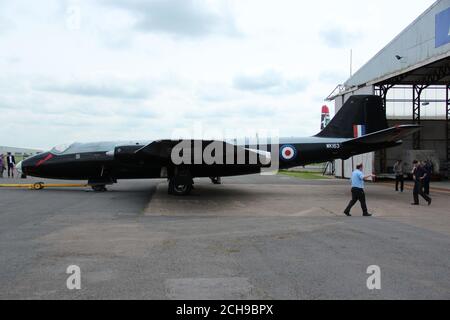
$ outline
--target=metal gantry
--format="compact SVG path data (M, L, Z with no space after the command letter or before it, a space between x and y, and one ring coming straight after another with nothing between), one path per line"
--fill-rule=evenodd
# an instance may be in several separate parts
M383 109L386 115L387 107L387 98L388 92L392 87L393 89L394 85L388 84L383 84L385 85L380 85L375 87L375 90L377 94L381 97ZM386 172L387 170L387 149L383 149L379 151L380 159L380 172Z
M383 106L384 111L386 112L387 100L388 91L395 86L391 84L386 84L382 85L376 86L375 90L382 100Z
M334 91L327 100L341 98L343 104L349 92L364 92L360 89L367 88L372 85L376 95L380 96L382 101L382 106L387 114L391 111L389 104L401 103L411 105L412 116L411 121L414 124L424 124L422 107L426 105L439 106L439 120L443 121L441 110L441 106L445 103L447 114L446 113L447 130L446 134L447 146L447 159L445 158L445 150L438 150L440 156L442 153L441 164L447 160L447 167L446 169L444 164L441 168L447 170L450 177L450 55L435 61L426 65L419 65L414 69L405 69L402 73L398 73L392 77L387 77L377 82L374 80L358 85L349 85L351 81L347 82L348 86L339 87L339 92ZM387 159L390 153L386 150L382 150L377 153L377 162L380 167L380 172L387 173ZM424 136L420 131L412 136L412 149L419 150L425 146L423 138ZM432 99L426 99L424 90L446 90L446 94L437 96ZM391 91L395 89L404 89L410 91L402 97L404 98L397 98ZM412 99L409 92L412 94Z
M424 90L429 86L427 85L413 85L413 119L412 119L414 124L421 124L421 97L423 90ZM421 135L420 131L416 133L415 133L413 137L413 149L416 150L420 150L421 148Z
M447 178L450 178L450 84L447 84L446 89L446 123L447 131L446 136L447 156Z

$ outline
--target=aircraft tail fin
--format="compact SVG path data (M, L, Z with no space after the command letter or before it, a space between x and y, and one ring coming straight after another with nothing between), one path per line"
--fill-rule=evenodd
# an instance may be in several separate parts
M316 137L333 138L357 138L387 129L388 125L385 113L382 106L382 101L379 96L369 95L356 95L351 97L350 97L331 121Z

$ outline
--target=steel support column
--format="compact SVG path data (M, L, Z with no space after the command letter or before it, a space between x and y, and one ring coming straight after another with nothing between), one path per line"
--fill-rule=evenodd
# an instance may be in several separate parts
M375 90L382 100L382 104L384 112L386 115L387 107L387 99L388 91L395 85L379 85L381 86L377 86ZM387 171L387 150L382 148L379 152L380 160L380 173L386 173Z
M427 88L429 86L427 85L413 85L413 119L412 119L414 124L421 124L421 97L423 90ZM415 133L413 137L413 149L416 150L420 150L421 148L421 136L420 131L416 133Z
M450 85L449 83L446 87L446 123L447 131L446 136L447 156L447 178L450 178Z
M377 86L375 90L376 90L377 94L381 97L384 111L386 112L387 102L387 95L389 90L395 86L393 85L380 85L378 86Z

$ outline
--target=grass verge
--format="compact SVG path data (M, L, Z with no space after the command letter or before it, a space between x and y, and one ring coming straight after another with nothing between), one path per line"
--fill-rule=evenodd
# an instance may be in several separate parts
M288 176L300 179L307 180L323 180L330 179L329 177L325 176L324 177L321 173L309 172L290 171L286 170L281 170L280 169L279 174Z

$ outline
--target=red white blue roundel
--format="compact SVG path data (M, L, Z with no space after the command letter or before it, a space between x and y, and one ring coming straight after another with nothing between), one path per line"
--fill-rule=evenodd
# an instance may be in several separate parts
M285 145L280 148L280 155L283 160L288 161L292 160L296 157L297 153L297 151L295 147L291 145Z

